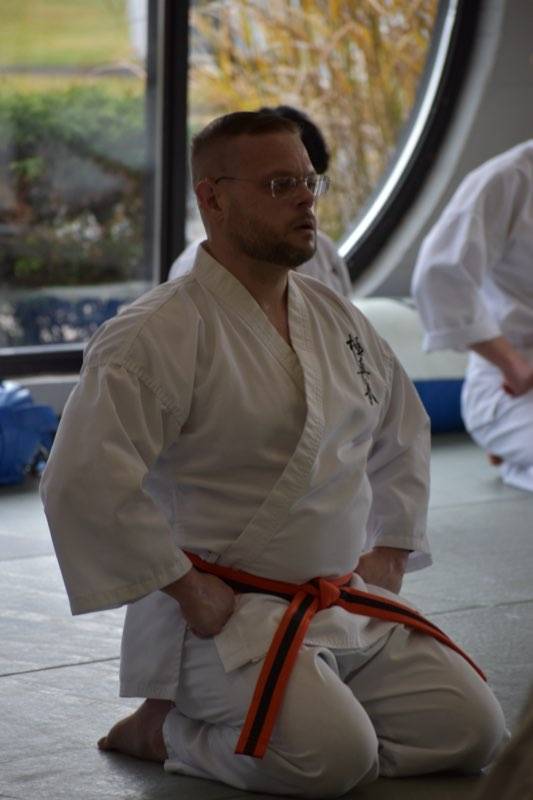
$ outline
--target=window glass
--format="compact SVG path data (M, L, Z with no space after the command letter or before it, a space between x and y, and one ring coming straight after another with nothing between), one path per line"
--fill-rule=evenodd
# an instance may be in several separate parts
M146 123L147 87L146 63L147 41L147 0L3 0L0 33L1 70L0 75L0 348L84 342L101 322L151 286L151 204L146 203L152 178L149 166L153 161Z
M320 226L335 240L346 234L378 183L395 151L403 128L412 110L425 66L438 9L438 0L260 0L197 0L191 4L190 27L189 129L191 134L214 116L236 110L250 110L261 106L292 105L306 112L322 129L331 151L330 173L332 188L319 205ZM198 236L201 229L192 205L187 238Z

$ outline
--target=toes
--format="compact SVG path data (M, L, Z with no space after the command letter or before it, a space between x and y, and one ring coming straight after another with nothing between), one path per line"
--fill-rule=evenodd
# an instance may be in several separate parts
M107 736L105 736L100 739L99 739L97 743L97 747L101 750L110 750L111 748Z

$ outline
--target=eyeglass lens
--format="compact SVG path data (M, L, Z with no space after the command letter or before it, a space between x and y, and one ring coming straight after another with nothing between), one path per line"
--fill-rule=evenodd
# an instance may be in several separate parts
M307 188L316 198L326 193L329 187L329 177L321 175L311 175L300 179L293 177L288 177L273 179L271 182L272 193L274 197L281 196L285 196L293 193L300 183L304 183Z

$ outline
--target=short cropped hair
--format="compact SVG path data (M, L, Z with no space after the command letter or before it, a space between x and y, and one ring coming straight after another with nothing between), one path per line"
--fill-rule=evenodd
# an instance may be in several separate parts
M298 124L283 116L260 110L247 112L235 112L216 118L194 136L191 146L191 168L194 185L205 175L200 174L201 166L208 158L212 150L231 139L244 135L254 136L263 134L288 132L301 137L301 130Z
M330 159L330 153L324 137L320 129L312 120L309 116L302 111L294 107L286 105L282 105L274 107L264 107L260 109L261 112L274 114L293 121L299 126L302 141L307 151L312 164L317 174L322 174L327 171Z

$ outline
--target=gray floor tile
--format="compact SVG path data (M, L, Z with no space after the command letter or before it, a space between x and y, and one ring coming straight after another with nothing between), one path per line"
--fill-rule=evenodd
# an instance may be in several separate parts
M450 505L467 504L473 501L478 502L509 499L518 500L530 497L528 493L506 486L500 480L497 468L490 466L483 451L474 444L466 434L438 434L433 437L431 471L431 490L430 507L437 507Z
M460 646L464 649L485 672L494 691L503 708L508 725L513 729L525 703L529 688L533 686L533 601L525 603L511 603L489 608L474 609L433 615L432 620L440 627Z
M14 672L119 656L121 631L124 610L120 609L72 618L55 557L47 556L42 558L23 559L0 562L0 630L2 645L0 649L0 675Z
M23 484L16 486L0 486L0 535L5 532L15 535L31 534L44 540L49 540L49 535L46 526L44 514L38 492L38 480L29 476Z
M360 788L345 797L355 800L473 800L479 792L481 784L481 777L477 776L472 777L441 776L429 778L425 777L397 779L381 779L365 787Z
M47 671L39 674L23 675L0 679L0 699L2 710L0 721L0 797L7 796L23 800L102 800L216 800L234 797L241 794L217 783L164 774L161 766L98 751L96 742L116 720L137 706L137 702L120 700L115 697L117 664L105 663Z
M407 575L404 582L405 596L426 613L533 599L533 581L531 575L533 560L533 495L517 502L509 499L496 502L472 502L468 505L431 508L428 520L428 530L434 558L434 566Z
M1 554L0 561L22 558L28 558L45 555L53 555L53 546L50 539L44 539L40 536L27 535L22 535L19 533L8 533L6 529L0 533L1 545L0 543Z

